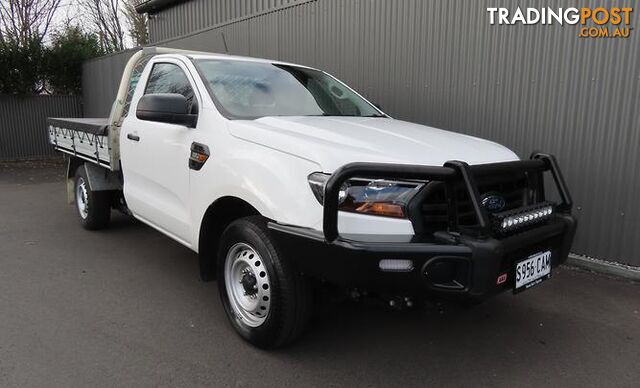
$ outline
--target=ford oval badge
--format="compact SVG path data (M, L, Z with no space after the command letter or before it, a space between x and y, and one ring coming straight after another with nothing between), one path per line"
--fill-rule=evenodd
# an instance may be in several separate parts
M493 213L498 212L504 209L506 205L506 202L503 196L491 193L483 195L481 199L481 203L484 208L489 212Z

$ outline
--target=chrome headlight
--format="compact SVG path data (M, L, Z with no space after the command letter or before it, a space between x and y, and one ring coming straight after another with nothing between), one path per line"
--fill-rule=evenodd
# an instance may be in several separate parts
M339 210L366 214L402 218L407 218L406 206L424 185L424 182L399 181L379 179L353 178L346 181L341 187L339 193ZM309 175L308 180L311 188L319 203L323 205L325 185L331 175L322 173L314 173Z

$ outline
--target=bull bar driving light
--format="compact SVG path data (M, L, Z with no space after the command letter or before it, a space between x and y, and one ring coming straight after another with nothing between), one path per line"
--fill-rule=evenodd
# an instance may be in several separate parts
M527 226L540 222L549 218L554 213L554 209L552 203L544 202L546 203L537 204L528 208L505 212L494 215L497 220L497 225L501 231L506 232L512 231Z
M410 272L414 269L413 260L403 259L383 259L379 261L379 269L384 272Z

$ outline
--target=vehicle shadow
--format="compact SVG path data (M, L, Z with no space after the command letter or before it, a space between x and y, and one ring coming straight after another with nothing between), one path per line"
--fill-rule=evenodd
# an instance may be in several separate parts
M400 311L390 309L384 303L371 300L359 303L341 303L313 321L309 329L299 341L275 353L291 362L302 359L309 365L315 362L330 370L348 374L352 373L370 382L369 374L388 376L382 379L396 385L421 385L427 382L457 381L456 385L479 386L511 383L507 377L524 376L526 381L545 384L545 374L538 376L532 370L538 368L566 375L574 374L575 367L571 365L577 356L569 350L579 348L583 340L581 330L576 330L574 318L553 308L548 308L549 292L532 292L527 296L501 295L480 305L470 307L453 304L430 304ZM358 365L349 372L344 365Z

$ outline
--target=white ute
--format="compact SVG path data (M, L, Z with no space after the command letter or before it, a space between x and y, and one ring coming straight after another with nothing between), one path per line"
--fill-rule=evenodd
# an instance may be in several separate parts
M109 119L48 119L49 137L56 149L68 154L68 189L70 202L75 202L83 226L89 230L107 227L112 209L122 210L200 254L200 276L205 280L217 278L221 299L231 324L242 337L258 347L269 348L284 345L299 336L311 314L314 295L328 286L356 293L378 294L394 305L411 305L421 297L480 300L505 290L522 291L551 277L551 270L566 259L577 225L571 214L571 198L553 156L537 153L522 161L510 150L493 142L391 118L339 80L314 68L268 60L158 48L144 48L129 59ZM551 174L556 202L546 198L543 174Z

